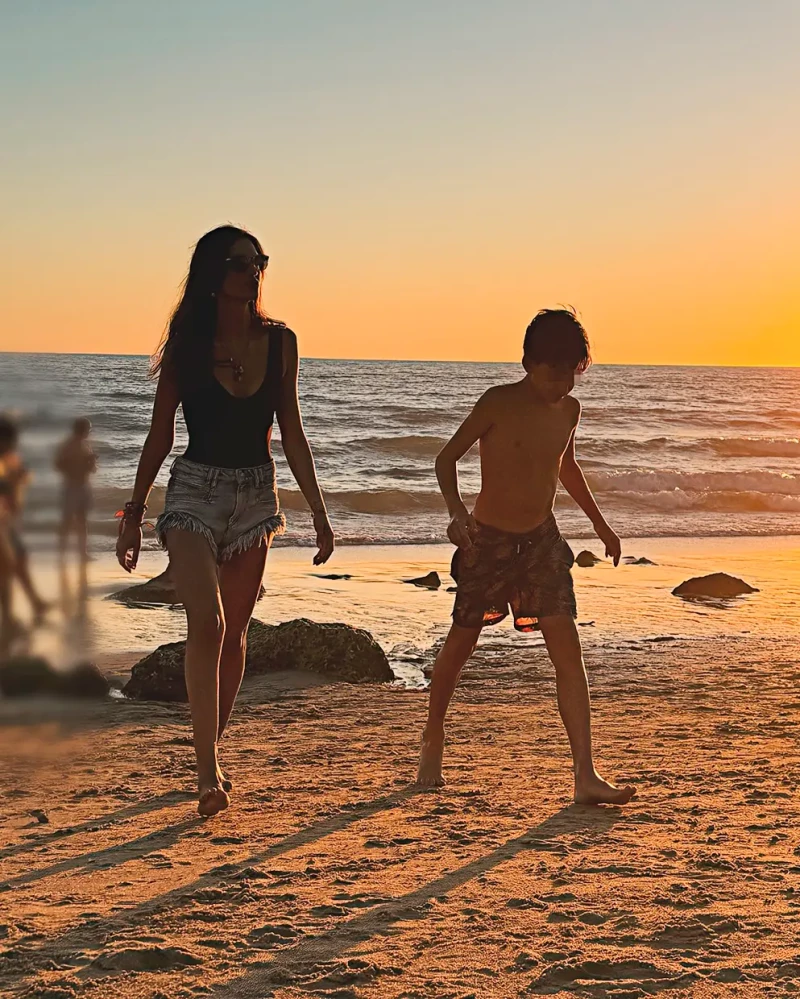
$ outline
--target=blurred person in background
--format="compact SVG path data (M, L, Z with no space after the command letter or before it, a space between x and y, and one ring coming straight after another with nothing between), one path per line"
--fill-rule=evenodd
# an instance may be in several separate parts
M22 460L18 448L19 432L16 422L8 416L0 416L0 623L7 639L22 629L11 615L12 582L17 579L32 606L34 623L39 623L50 606L37 591L31 578L28 554L20 533L20 525L25 487L31 477Z
M70 534L74 532L77 538L79 555L84 563L88 557L88 517L92 503L90 479L97 469L96 456L89 441L91 423L86 417L74 420L72 432L59 446L56 452L54 466L62 477L60 543L60 554L64 557L68 547Z

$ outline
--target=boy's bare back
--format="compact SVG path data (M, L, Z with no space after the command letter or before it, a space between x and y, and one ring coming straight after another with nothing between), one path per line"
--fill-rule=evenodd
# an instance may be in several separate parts
M553 510L561 463L580 418L580 403L573 397L566 395L552 403L537 397L526 378L519 382L490 388L478 402L462 429L479 441L482 484L474 509L474 516L478 521L505 531L524 534L541 524Z
M71 436L62 443L59 448L56 459L56 467L62 474L66 482L72 485L86 485L96 469L96 457L88 441Z

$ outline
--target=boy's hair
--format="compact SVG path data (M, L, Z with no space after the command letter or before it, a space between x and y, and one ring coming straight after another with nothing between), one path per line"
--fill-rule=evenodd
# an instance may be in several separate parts
M4 452L14 449L17 445L19 433L16 422L9 415L0 414L0 449Z
M578 372L585 372L591 364L591 359L588 335L573 309L544 309L538 312L527 328L524 341L524 357L532 363L546 364L555 367L568 367Z
M73 435L84 438L88 436L92 429L90 419L83 417L74 420L73 425Z

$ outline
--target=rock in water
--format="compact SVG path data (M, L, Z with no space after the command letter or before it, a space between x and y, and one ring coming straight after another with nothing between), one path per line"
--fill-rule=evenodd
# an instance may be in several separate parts
M253 674L277 670L304 669L325 674L350 683L391 682L394 678L385 653L368 631L337 623L318 623L305 619L296 619L271 628L260 623L260 634L252 640L248 638L248 668Z
M59 675L45 658L30 656L15 656L0 664L0 693L7 697L22 697L45 694L51 694L57 692L59 685Z
M687 597L727 598L760 591L738 578L725 573L714 573L700 577L694 577L682 583L672 591L673 595Z
M645 557L636 558L632 556L627 556L622 560L629 565L633 565L654 566L657 564Z
M143 583L133 585L110 595L111 598L128 603L149 603L174 604L179 602L177 597L168 566L163 573Z
M581 567L592 567L602 561L601 559L592 552L587 550L583 550L575 557L575 564Z
M247 672L252 675L281 670L302 669L318 672L350 683L391 682L394 678L385 653L368 632L342 624L321 624L299 618L274 627L252 619L248 632ZM122 691L129 697L144 700L187 701L183 662L186 642L164 644L133 667L130 679Z
M163 644L149 655L135 664L132 669L130 678L122 690L124 694L133 699L178 702L188 702L188 696L185 682L184 667L185 641Z
M406 580L404 582L420 587L432 589L438 589L441 585L441 580L437 572L433 571L423 577Z
M77 665L59 677L59 692L68 697L93 698L101 699L109 695L110 685L106 677L94 663L85 662Z
M166 570L159 575L143 583L134 585L111 594L108 599L115 599L125 603L138 604L161 604L174 605L180 603L172 580L169 564ZM261 600L265 593L265 589L262 584L257 600Z
M98 667L91 663L81 663L66 671L56 670L44 658L19 656L5 661L0 666L0 693L8 697L45 695L65 697L102 698L108 696L110 684Z

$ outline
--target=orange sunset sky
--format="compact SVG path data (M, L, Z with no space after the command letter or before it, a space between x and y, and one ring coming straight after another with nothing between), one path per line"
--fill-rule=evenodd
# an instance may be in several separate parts
M126 3L7 4L0 53L4 154L0 162L3 199L0 350L149 353L159 339L195 240L208 228L230 219L256 231L271 256L264 303L297 331L304 355L324 357L515 360L527 321L539 307L570 302L581 312L601 363L800 364L800 5L790 0L649 3L537 2L294 0L292 4L242 0L231 6L206 0Z

